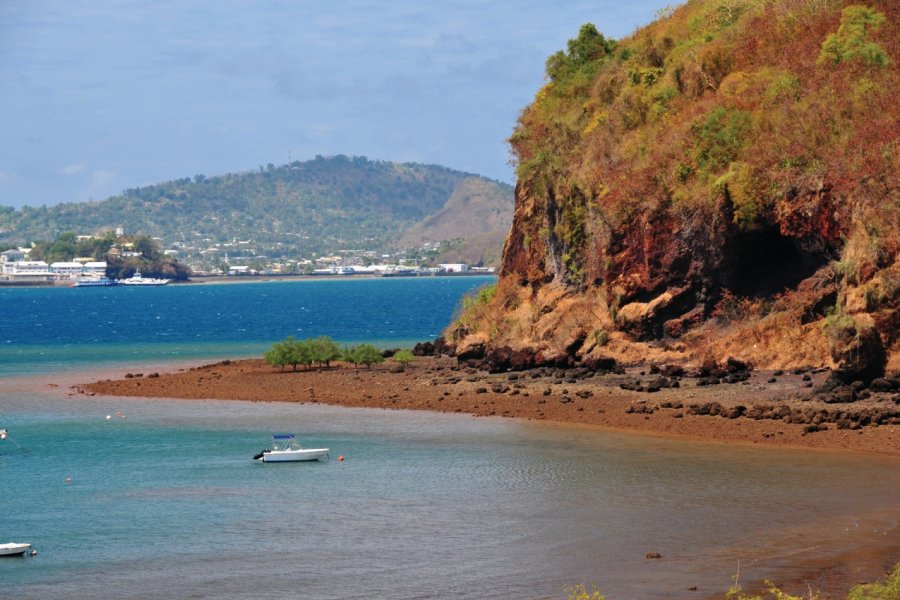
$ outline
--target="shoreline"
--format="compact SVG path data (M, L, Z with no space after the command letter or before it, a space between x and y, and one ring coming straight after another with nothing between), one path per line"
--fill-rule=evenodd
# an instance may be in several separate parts
M454 273L398 275L388 275L369 273L308 275L304 274L289 274L221 276L208 275L194 276L184 280L172 280L168 285L221 284L259 283L272 282L299 281L318 281L381 279L411 279L475 277L496 278L496 273L468 272L464 273ZM73 280L29 281L13 281L0 279L0 288L19 288L72 287Z
M853 451L900 457L900 428L895 417L882 424L848 421L846 417L854 410L862 414L895 413L896 394L880 394L848 404L825 404L809 396L809 390L828 377L828 372L780 374L776 379L770 372L751 372L749 379L739 384L704 386L685 376L677 388L664 388L654 393L622 389L621 385L647 378L641 366L628 369L625 375L598 375L577 379L545 370L490 374L460 365L452 358L419 357L403 372L398 372L391 360L368 369L337 363L328 369L281 372L260 359L229 360L165 371L123 373L123 377L70 385L70 394L121 396L199 400L205 399L329 404L347 407L418 410L552 422L695 441L839 451Z

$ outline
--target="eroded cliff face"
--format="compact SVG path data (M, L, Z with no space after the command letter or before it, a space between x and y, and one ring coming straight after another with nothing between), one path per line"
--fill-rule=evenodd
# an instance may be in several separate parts
M740 356L759 367L830 366L850 377L870 378L885 368L898 369L899 209L897 125L897 93L897 5L885 2L869 8L830 3L827 12L807 13L802 27L784 30L807 2L789 0L754 9L748 2L694 1L615 46L586 29L547 64L550 80L523 114L511 141L520 163L514 222L504 248L500 280L490 302L475 303L447 333L460 352L515 352L526 364L577 363L610 356L623 360L695 361ZM878 60L829 57L827 41L852 29L881 53Z

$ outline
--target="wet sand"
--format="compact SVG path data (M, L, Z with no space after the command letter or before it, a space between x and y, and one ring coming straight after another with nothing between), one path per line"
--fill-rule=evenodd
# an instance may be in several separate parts
M437 411L487 416L562 422L704 441L792 446L810 448L861 451L900 456L900 428L895 417L882 424L835 423L834 412L875 414L896 409L897 394L882 393L850 404L826 404L810 396L811 390L827 378L829 373L779 374L772 383L772 372L753 372L746 382L698 387L696 378L679 378L680 386L651 393L621 389L622 382L643 380L651 376L642 367L628 368L626 375L597 375L575 379L570 373L541 370L532 372L489 374L459 365L454 358L416 358L402 373L392 360L368 369L339 363L327 369L281 371L255 359L229 361L166 372L122 373L122 378L102 380L74 386L71 393L162 398L239 400L265 402L323 403L351 407ZM712 403L717 403L723 414L733 407L743 407L742 416L700 415ZM798 421L797 414L832 413L832 418L817 425ZM767 417L751 419L755 406Z

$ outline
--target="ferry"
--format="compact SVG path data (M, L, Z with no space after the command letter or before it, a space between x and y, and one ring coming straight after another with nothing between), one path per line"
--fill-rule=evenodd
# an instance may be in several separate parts
M72 287L103 287L114 286L118 284L116 280L105 277L86 277L77 279L73 282Z
M133 273L132 277L117 281L123 285L157 286L168 284L171 280L170 279L156 278L144 278L140 271Z

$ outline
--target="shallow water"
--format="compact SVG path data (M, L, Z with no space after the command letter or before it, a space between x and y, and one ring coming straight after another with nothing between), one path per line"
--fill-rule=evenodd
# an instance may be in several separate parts
M11 438L0 442L0 541L28 541L40 552L37 557L0 560L0 596L22 598L391 598L530 599L565 598L564 585L596 583L610 599L706 598L725 590L739 567L742 581L811 579L812 586L831 590L826 568L844 564L839 583L880 575L885 562L900 559L900 460L869 455L695 443L571 426L468 416L269 403L199 402L68 396L67 386L136 370L162 370L176 363L254 355L285 336L329 335L345 343L374 342L386 346L432 338L445 326L464 291L492 281L487 277L416 280L354 280L126 289L0 289L0 428L9 428ZM347 460L308 464L260 465L251 460L275 432L295 432L310 446L324 445ZM661 552L661 560L646 560L647 552Z
M611 598L683 598L688 587L699 586L701 596L725 590L740 561L742 581L791 575L809 562L859 547L871 549L896 545L900 461L883 457L689 443L580 428L454 415L268 403L67 397L61 391L20 380L0 403L4 424L13 436L0 447L1 537L34 543L38 557L0 561L4 596L30 598L302 597L307 598L564 598L563 585L594 582ZM250 459L276 431L296 432L308 446L326 446L346 461L261 466ZM663 560L645 560L646 552L661 552Z

